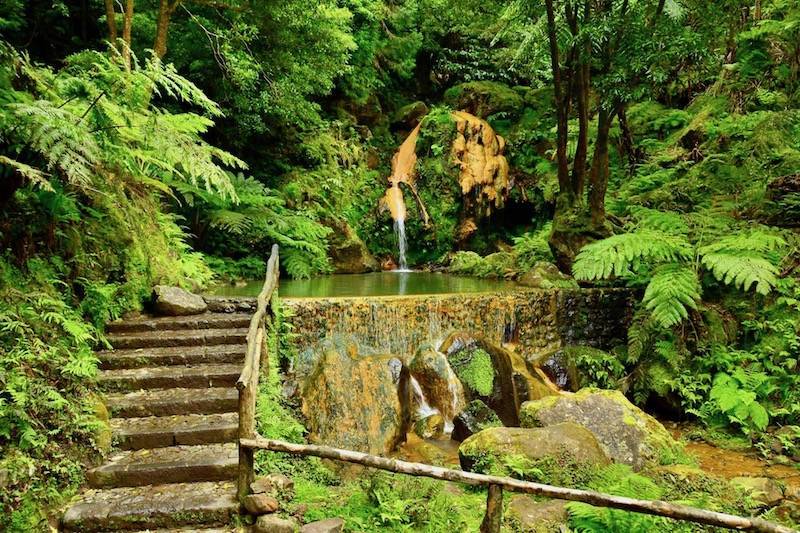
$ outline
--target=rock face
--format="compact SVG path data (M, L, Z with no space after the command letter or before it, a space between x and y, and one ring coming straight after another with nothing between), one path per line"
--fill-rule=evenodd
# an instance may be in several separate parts
M283 519L274 515L263 515L258 517L255 524L252 529L253 533L294 533L297 529L297 525L295 521L287 519Z
M423 345L417 352L408 367L411 374L416 380L423 392L428 404L439 412L444 420L449 422L464 408L466 404L463 386L451 368L445 355L435 350L429 345Z
M461 465L464 470L504 475L511 473L505 463L505 459L522 457L532 462L549 457L568 457L577 464L596 465L608 465L610 461L594 436L589 430L571 422L566 422L551 426L539 428L522 428L496 427L483 430L464 441L459 448L459 457Z
M324 224L333 230L328 238L329 244L328 252L334 267L334 272L338 274L352 274L378 271L380 267L377 260L370 253L365 244L346 221L329 221Z
M167 286L163 285L158 285L153 288L154 298L154 307L157 313L166 316L179 316L199 314L204 313L208 307L205 301L201 296L193 294L178 287Z
M457 415L453 422L453 431L451 435L452 440L463 441L472 435L490 427L501 427L502 423L496 413L480 400L473 400L464 410Z
M574 394L567 393L531 402L527 402L522 406L520 418L523 427L546 427L569 422L579 424L591 431L607 455L615 462L627 464L638 470L648 463L658 462L662 455L678 449L679 445L658 421L629 402L620 391L586 388Z
M499 112L518 113L523 107L523 98L511 88L501 83L485 81L477 81L459 84L447 90L444 95L444 99L447 104L454 108L463 110L485 119L489 116Z
M445 422L441 415L437 413L435 413L416 421L414 425L414 432L420 437L424 439L438 438L443 434L445 427Z
M498 415L506 426L519 426L519 410L523 402L542 398L554 393L540 376L531 373L522 357L518 354L489 342L481 337L462 332L457 332L450 335L442 344L440 350L446 354L451 365L462 380L469 383L464 374L470 372L470 361L474 356L476 350L482 350L490 356L494 377L490 394L484 394L467 386L465 390L468 400L479 399Z
M408 374L401 361L390 355L364 353L352 342L329 343L322 347L322 355L313 370L305 380L302 389L302 411L308 422L310 437L313 442L375 454L387 454L404 439L409 422L408 401Z

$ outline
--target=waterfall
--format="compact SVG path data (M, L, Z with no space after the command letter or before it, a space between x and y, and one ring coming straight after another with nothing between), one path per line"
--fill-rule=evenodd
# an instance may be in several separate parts
M398 241L399 269L401 271L408 271L408 267L407 263L406 254L407 245L405 229L404 219L400 218L394 221L394 230Z
M416 417L419 419L423 419L434 414L439 414L438 410L430 406L419 383L414 376L410 376L410 382L417 407Z

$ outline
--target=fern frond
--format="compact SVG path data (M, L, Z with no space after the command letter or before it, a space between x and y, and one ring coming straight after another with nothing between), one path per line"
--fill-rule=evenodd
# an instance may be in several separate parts
M778 268L757 251L722 252L701 252L703 265L708 268L717 280L728 285L732 285L747 292L753 286L758 294L767 295L775 286L780 272Z
M697 276L693 269L685 265L677 263L668 263L657 268L645 291L643 302L646 308L651 311L654 320L664 327L672 327L688 317L687 307L695 310L701 297L700 293L701 289Z
M586 280L608 279L614 276L622 276L630 273L632 264L639 261L652 262L673 262L691 257L691 247L685 237L654 230L642 229L633 232L617 235L587 245L579 253L573 266L573 274L577 279Z
M632 215L635 217L640 228L660 231L665 233L683 235L687 234L689 230L687 223L679 213L671 211L661 211L639 206L633 206L630 210Z

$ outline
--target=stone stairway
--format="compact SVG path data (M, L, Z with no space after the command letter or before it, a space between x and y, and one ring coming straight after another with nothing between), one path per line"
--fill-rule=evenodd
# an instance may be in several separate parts
M246 330L250 317L246 314L208 313L189 317L142 318L110 324L107 329L113 350L98 353L102 368L98 382L105 394L116 448L104 464L90 470L87 475L88 488L68 508L62 519L62 530L86 532L132 530L203 531L226 531L240 508L235 496L235 478L239 459L235 441L238 426L236 382L244 359Z

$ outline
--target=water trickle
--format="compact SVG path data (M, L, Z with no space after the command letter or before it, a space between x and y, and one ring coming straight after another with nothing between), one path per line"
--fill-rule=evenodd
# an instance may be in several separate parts
M438 410L430 406L419 383L415 377L411 376L410 381L417 409L415 414L417 419L423 419L440 412Z
M407 245L405 228L404 219L401 218L394 221L394 228L398 243L398 251L399 271L404 272L409 271L407 263L406 254Z

